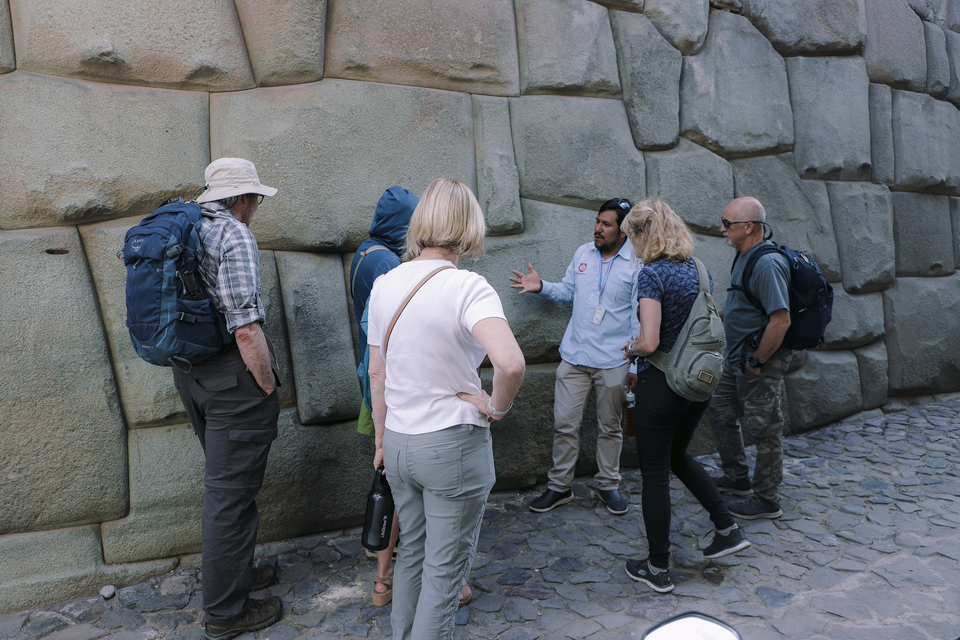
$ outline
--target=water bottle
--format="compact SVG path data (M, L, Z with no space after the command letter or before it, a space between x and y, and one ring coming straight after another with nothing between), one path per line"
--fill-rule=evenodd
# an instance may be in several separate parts
M632 389L626 391L622 414L622 427L624 436L634 436L635 395Z
M395 507L392 492L381 467L375 470L371 483L371 487L368 497L361 542L364 547L372 551L382 551L389 545L393 516Z

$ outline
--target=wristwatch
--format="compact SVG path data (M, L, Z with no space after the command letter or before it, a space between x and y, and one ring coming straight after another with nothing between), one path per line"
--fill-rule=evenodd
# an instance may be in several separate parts
M761 363L755 356L751 356L748 360L748 365L753 368L761 368L764 363Z

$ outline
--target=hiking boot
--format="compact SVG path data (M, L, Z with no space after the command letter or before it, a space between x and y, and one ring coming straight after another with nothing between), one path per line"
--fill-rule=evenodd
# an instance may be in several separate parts
M745 549L751 545L740 528L735 528L726 536L722 535L717 531L715 533L712 541L703 551L704 558L709 559L717 558L729 555Z
M776 519L783 515L778 503L766 500L755 495L747 499L728 503L728 509L732 515L739 518L748 520L764 518L769 519Z
M659 593L666 593L670 592L675 588L669 576L669 569L660 570L656 575L650 571L649 558L640 561L634 560L627 560L625 567L626 572L631 579L646 584Z
M624 515L627 511L627 503L620 493L618 489L612 489L608 490L598 490L598 494L601 501L605 504L608 511L615 515Z
M262 600L251 599L251 605L247 613L235 622L223 625L207 623L204 626L204 636L206 640L229 640L246 633L256 631L270 626L280 618L283 606L279 597L272 596Z
M752 493L751 488L751 483L749 479L745 478L739 481L734 481L725 476L713 477L711 478L718 489L723 493L729 494L741 497L747 497Z
M259 591L268 587L277 579L278 574L276 568L272 565L262 565L252 569L251 591Z
M542 513L547 512L558 506L571 502L573 498L572 490L568 490L564 492L558 492L548 488L542 495L532 501L529 505L530 510L535 512Z

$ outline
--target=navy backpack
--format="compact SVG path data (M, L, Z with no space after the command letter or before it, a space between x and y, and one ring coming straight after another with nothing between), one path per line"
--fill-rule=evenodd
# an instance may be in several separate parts
M195 364L217 354L230 339L222 316L213 306L195 272L200 245L197 229L203 212L198 204L176 197L168 200L159 208L126 233L123 248L118 254L127 268L126 291L127 325L132 343L139 356L151 364L176 367L186 371Z

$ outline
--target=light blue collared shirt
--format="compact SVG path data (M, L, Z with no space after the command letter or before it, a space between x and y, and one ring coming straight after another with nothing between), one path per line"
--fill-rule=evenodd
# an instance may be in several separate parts
M625 364L621 348L630 338L639 336L638 300L637 296L638 272L642 265L641 261L634 257L631 244L628 240L610 260L602 261L602 255L591 241L578 248L560 283L544 282L541 294L552 300L573 303L573 312L560 346L560 357L570 364L602 369L611 369ZM594 324L591 319L598 305L605 309L600 325ZM605 284L601 295L601 280Z

